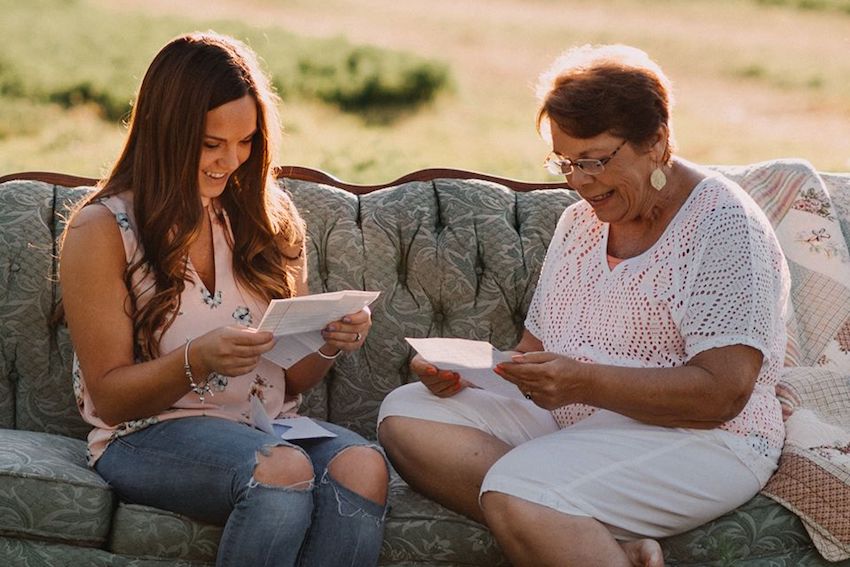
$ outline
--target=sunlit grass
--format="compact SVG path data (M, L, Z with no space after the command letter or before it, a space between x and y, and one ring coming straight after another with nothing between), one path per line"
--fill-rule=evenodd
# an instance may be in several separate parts
M351 43L405 51L449 66L453 84L430 101L414 107L346 112L318 101L318 96L297 96L283 85L285 140L278 162L317 167L353 182L383 182L423 167L455 167L532 180L550 179L540 166L547 149L532 127L535 108L532 86L538 73L564 48L581 43L624 42L643 48L659 61L673 80L677 98L674 120L681 155L701 163L746 163L779 157L803 157L823 170L850 171L850 44L850 17L838 9L799 9L790 2L766 4L757 0L613 0L603 3L587 0L435 0L425 3L408 0L245 0L210 3L205 0L89 0L87 11L103 11L104 17L173 20L180 26L168 34L213 26L220 32L253 34L251 43L272 68L289 64L297 55L279 46L268 33L293 32L303 39L336 41L342 35ZM114 158L120 146L120 129L93 123L83 128L83 117L67 118L54 106L46 106L49 118L30 117L42 130L27 127L0 140L0 172L35 167L88 175L98 175L104 162ZM130 35L138 63L116 63L109 80L125 81L134 88L149 59L165 39L155 27L142 37ZM33 32L16 34L6 43L20 47L36 36L33 58L63 47L61 30L45 31L34 24ZM78 21L68 16L59 27L90 25L86 15ZM128 57L117 44L98 57ZM54 74L78 68L64 64L47 66ZM60 145L64 139L73 158L65 159ZM5 58L17 56L0 50L0 72Z

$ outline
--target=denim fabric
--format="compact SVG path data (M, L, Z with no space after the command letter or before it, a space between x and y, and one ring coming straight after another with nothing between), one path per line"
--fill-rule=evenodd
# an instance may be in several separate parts
M337 437L287 442L246 425L211 417L192 417L164 421L113 441L96 464L96 469L124 501L162 508L206 522L225 526L218 552L217 565L286 566L376 565L382 541L385 506L369 500L340 485L328 474L327 467L331 460L349 446L368 446L380 449L355 433L333 424L320 422L324 427L336 433ZM305 452L313 463L315 479L310 488L274 486L258 483L253 477L258 455L274 446L294 446Z

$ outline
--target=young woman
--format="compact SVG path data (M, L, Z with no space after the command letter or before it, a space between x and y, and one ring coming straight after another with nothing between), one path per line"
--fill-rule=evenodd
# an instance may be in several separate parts
M275 96L253 53L242 42L212 33L196 33L174 38L154 58L139 88L124 149L110 174L72 216L64 236L60 273L65 313L76 355L74 379L80 413L94 427L89 437L90 462L124 500L158 507L224 526L217 565L376 565L382 539L388 477L385 460L379 449L351 431L323 422L337 437L289 442L253 428L251 408L258 400L270 418L296 413L301 394L321 381L339 353L360 348L372 323L367 309L327 325L324 346L285 371L260 356L274 346L271 334L252 331L271 299L307 293L303 223L292 203L271 177L271 162L279 129Z

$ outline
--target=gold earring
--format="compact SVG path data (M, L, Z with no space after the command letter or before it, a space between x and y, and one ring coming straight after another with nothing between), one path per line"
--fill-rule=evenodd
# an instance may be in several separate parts
M666 186L667 181L667 177L660 167L656 167L651 174L650 179L650 183L655 190L660 191Z

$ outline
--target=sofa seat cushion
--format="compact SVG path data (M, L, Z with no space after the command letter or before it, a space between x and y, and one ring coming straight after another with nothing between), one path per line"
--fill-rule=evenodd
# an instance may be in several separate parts
M481 525L453 512L415 492L403 481L395 471L391 470L389 501L390 507L387 515L380 564L429 566L446 565L484 565L496 567L509 565L489 531Z
M0 496L0 535L72 543L79 546L98 547L105 545L109 531L114 503L114 495L104 480L85 463L86 446L84 441L46 433L3 429L0 433Z
M213 563L202 563L179 560L163 561L152 559L118 556L104 550L32 540L0 537L0 556L5 562L2 566L27 567L213 567Z
M724 565L764 565L767 558L787 557L788 563L777 562L770 565L799 565L791 558L808 557L810 562L805 565L828 565L816 553L799 519L792 513L772 500L762 495L757 495L745 504L733 511L693 530L661 541L665 554L665 565L672 566Z
M696 529L661 541L665 556L665 565L672 567L692 567L714 565L764 565L765 558L785 558L778 565L828 565L814 549L800 521L795 515L765 496L758 495L738 509ZM448 510L414 491L392 470L390 488L390 510L387 518L381 563L428 565L480 565L497 566L508 565L489 531L480 525Z
M120 502L113 518L113 527L108 547L112 553L128 556L191 561L195 563L214 563L223 528L198 522L184 516L145 506Z

